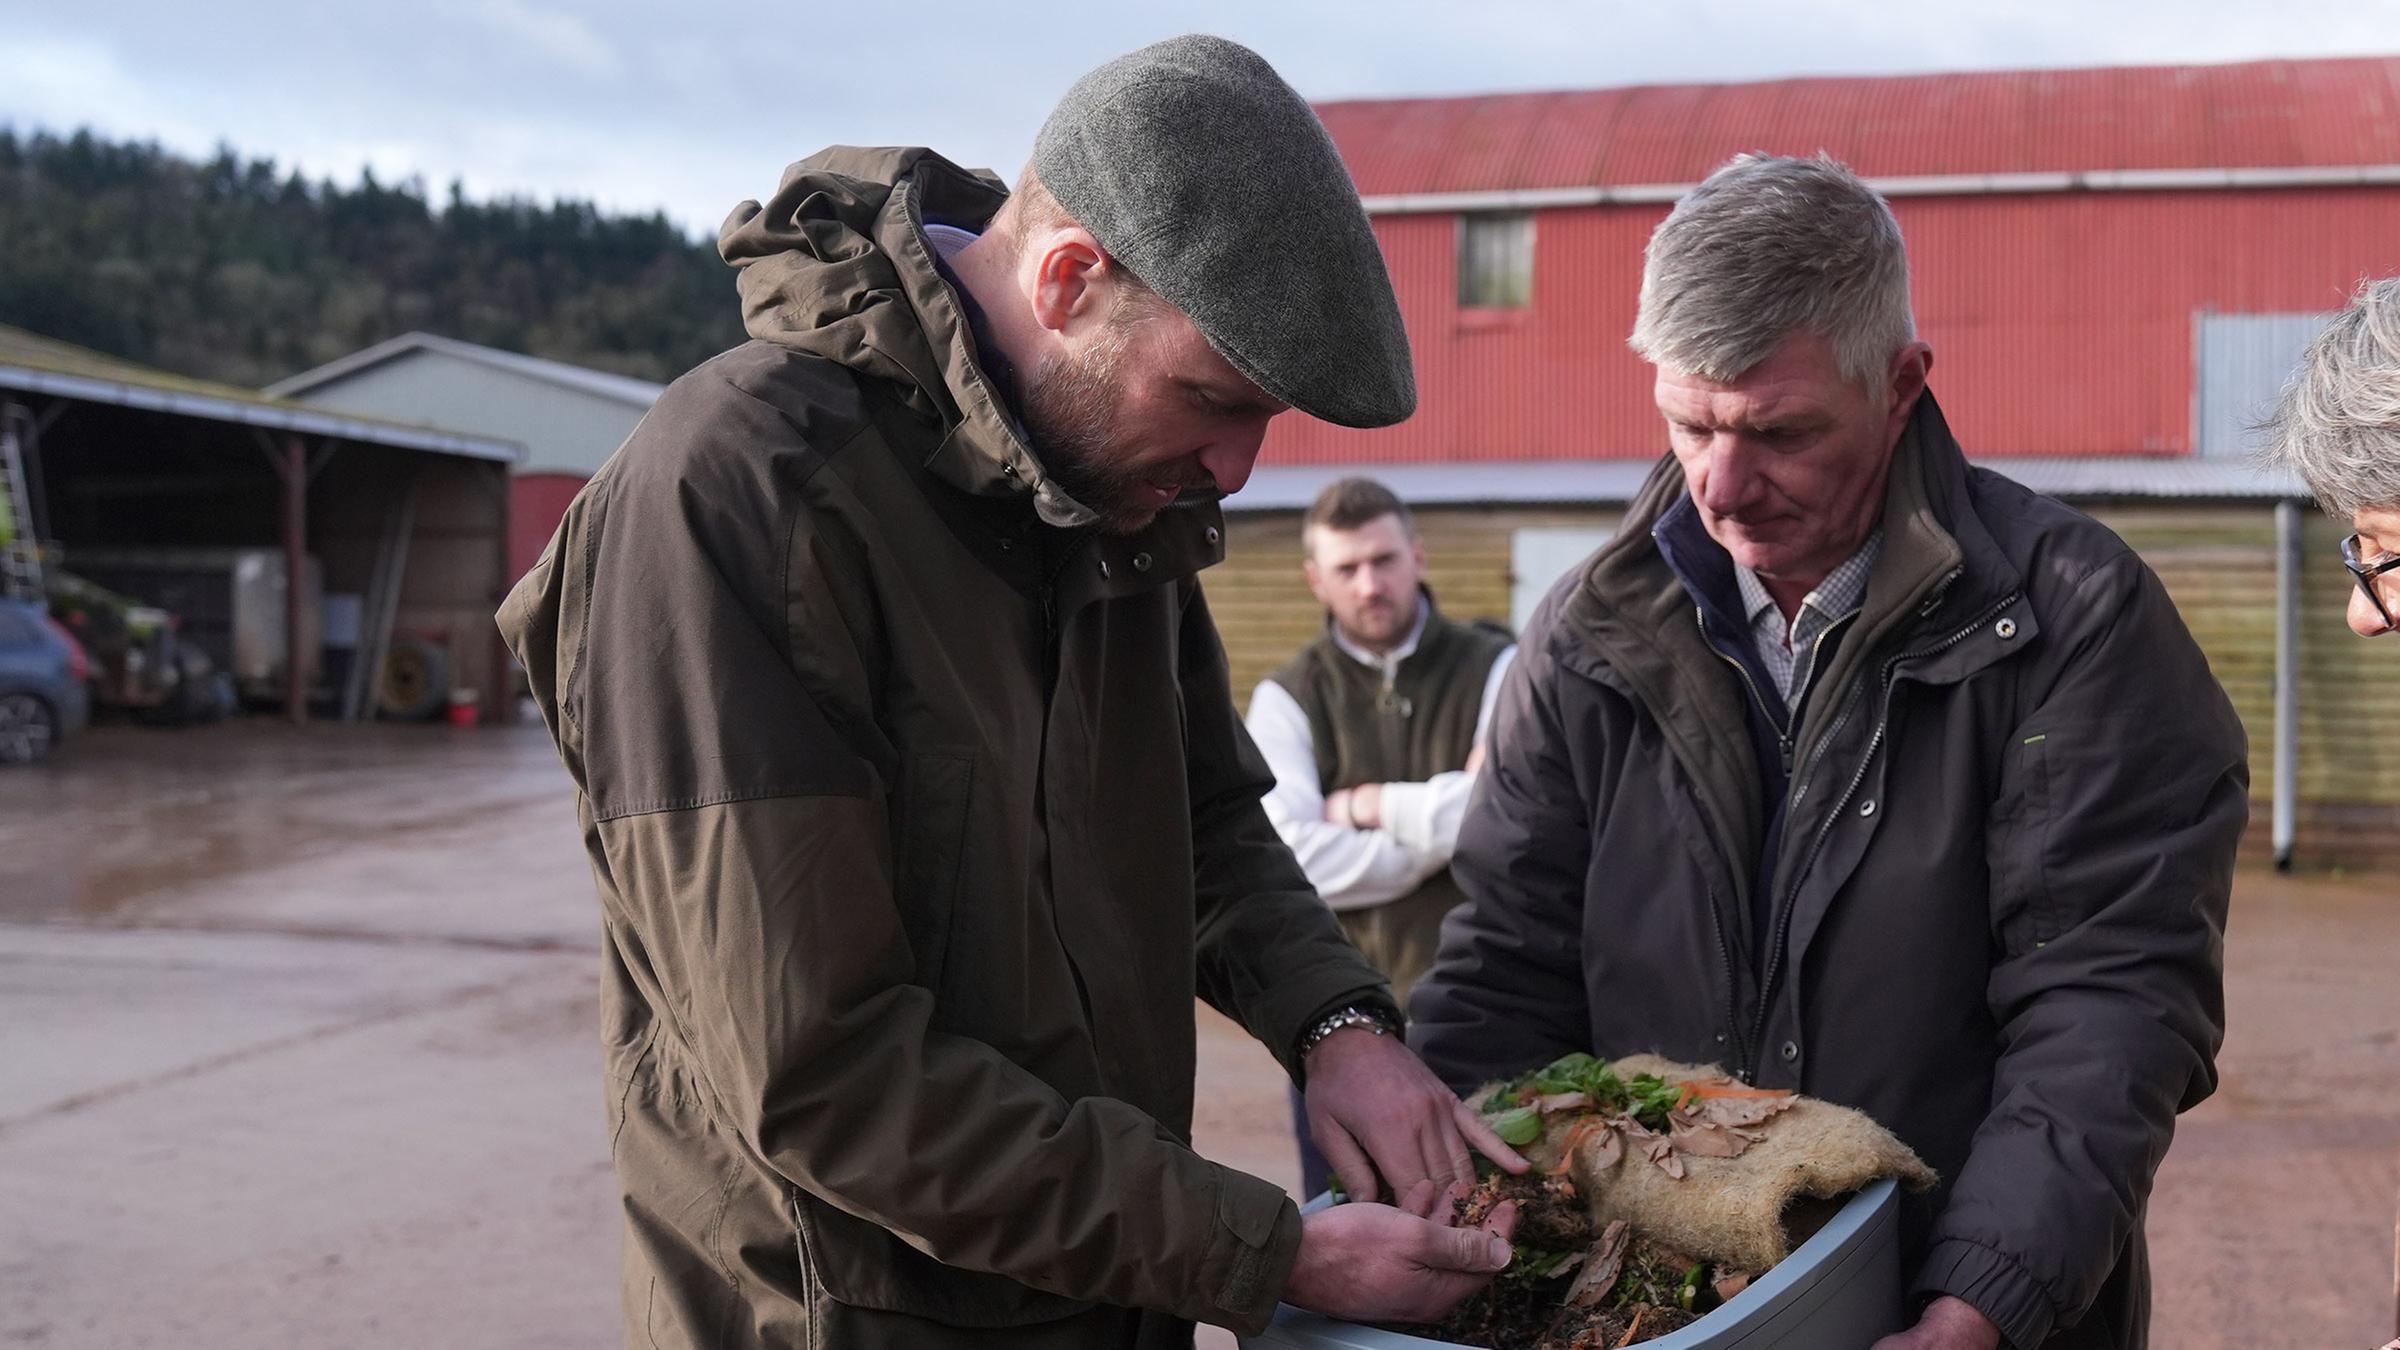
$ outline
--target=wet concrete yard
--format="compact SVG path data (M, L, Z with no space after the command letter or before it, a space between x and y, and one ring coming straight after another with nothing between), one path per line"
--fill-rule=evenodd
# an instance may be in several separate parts
M615 1195L607 1167L596 1040L596 907L563 775L538 729L290 728L250 723L179 733L107 728L71 744L51 766L0 773L0 1347L589 1346L617 1344ZM2220 1094L2185 1121L2153 1202L2159 1346L2371 1346L2392 1335L2393 1201L2400 1178L2400 899L2388 878L2287 880L2245 872L2229 944L2231 1030ZM1273 1062L1221 1020L1203 1018L1199 1137L1205 1152L1292 1184L1283 1099Z

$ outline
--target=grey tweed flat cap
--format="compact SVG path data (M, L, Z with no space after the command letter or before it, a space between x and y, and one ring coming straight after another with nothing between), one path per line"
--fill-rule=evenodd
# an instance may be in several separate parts
M1267 393L1309 415L1344 426L1375 427L1399 422L1415 411L1416 393L1409 347L1386 267L1349 173L1313 109L1259 56L1238 43L1190 34L1154 44L1103 64L1077 81L1049 117L1034 144L1034 171L1061 205L1139 278L1193 320L1219 353Z

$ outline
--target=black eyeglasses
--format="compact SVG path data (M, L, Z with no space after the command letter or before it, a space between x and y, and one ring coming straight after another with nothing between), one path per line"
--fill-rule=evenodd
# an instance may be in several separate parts
M2399 627L2375 579L2400 567L2400 555L2389 556L2372 563L2361 563L2359 552L2359 535L2353 533L2341 540L2341 549L2345 565L2388 629Z

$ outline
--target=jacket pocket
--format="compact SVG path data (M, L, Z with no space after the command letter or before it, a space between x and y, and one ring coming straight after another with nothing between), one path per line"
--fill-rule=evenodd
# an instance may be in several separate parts
M900 815L895 833L895 885L920 984L939 993L952 930L956 898L963 870L974 780L974 760L968 753L948 751L909 754L900 799Z
M2058 936L2062 918L2050 895L2047 858L2055 811L2047 733L2034 731L2003 751L2001 790L1990 811L1987 865L1991 878L1993 939L2002 955L2014 957L2039 947Z
M948 1326L967 1328L998 1328L1036 1325L1081 1314L1094 1305L1027 1286L1004 1276L949 1267L913 1248L889 1231L821 1201L804 1189L788 1188L798 1248L811 1300L822 1297L847 1306L917 1317Z

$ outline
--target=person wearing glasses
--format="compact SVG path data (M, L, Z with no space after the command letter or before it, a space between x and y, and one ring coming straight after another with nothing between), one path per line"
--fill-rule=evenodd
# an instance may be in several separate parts
M2343 558L2357 583L2345 616L2353 632L2370 637L2400 629L2400 476L2400 277L2364 283L2347 306L2307 348L2270 426L2268 461L2297 475L2329 514L2349 522L2354 532L2342 541Z
M2350 302L2307 347L2269 427L2266 460L2297 475L2329 514L2348 521L2354 531L2341 541L2342 557L2357 586L2345 610L2348 627L2364 638L2400 629L2400 277L2362 283ZM2400 1224L2395 1227L2395 1329L2400 1331ZM2384 1350L2400 1350L2399 1338Z

